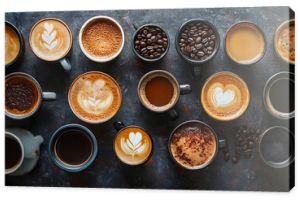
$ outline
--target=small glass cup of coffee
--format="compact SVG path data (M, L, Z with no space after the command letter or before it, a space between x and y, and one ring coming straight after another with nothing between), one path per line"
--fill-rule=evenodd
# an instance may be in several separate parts
M225 140L219 140L215 132L210 126L203 122L196 120L191 120L182 123L175 128L172 132L170 136L168 145L170 154L173 159L177 164L186 169L191 170L195 170L204 168L213 162L218 152L218 148L221 148L225 146Z
M5 115L13 119L24 119L29 117L33 115L39 108L41 106L42 100L49 101L56 99L56 93L52 92L43 92L39 83L31 75L21 72L13 72L15 73L8 74L5 79Z
M66 57L70 51L72 47L72 33L67 24L61 20L56 18L44 18L36 23L32 28L30 32L29 41L30 46L35 55L42 60L52 62L59 61L63 68L67 72L71 71L71 66L70 62Z
M93 133L87 128L81 125L77 124L68 124L61 127L55 131L50 140L49 145L49 150L50 156L55 165L64 170L70 172L79 172L85 169L91 165L95 159L97 155L98 149L97 141Z
M279 72L270 77L267 81L265 85L263 95L264 105L271 115L280 119L290 119L295 117L295 77L294 73L288 72Z
M137 165L141 165L148 161L152 154L153 147L153 143L150 134L146 132L143 128L133 125L125 126L123 122L113 122L114 127L118 132L115 137L113 146L115 153L121 162L127 165L135 166Z
M295 141L294 134L288 129L284 127L279 126L275 126L269 128L262 133L259 137L258 143L259 145L259 153L260 157L266 165L267 165L273 168L281 168L288 167L293 161L294 163L295 151Z
M142 104L149 110L158 113L167 112L172 119L177 119L178 115L174 107L178 100L180 95L187 94L191 92L191 87L187 84L179 85L175 77L170 73L166 71L162 70L153 70L144 75L140 80L138 86L137 90L139 99Z
M112 60L118 56L121 52L123 48L125 40L124 32L120 24L114 19L110 17L106 16L96 16L87 20L82 26L79 33L79 44L82 51L91 61L102 63L107 62Z
M8 67L13 65L18 61L21 56L23 52L24 46L24 41L21 33L14 25L9 22L6 21L5 24L5 67Z

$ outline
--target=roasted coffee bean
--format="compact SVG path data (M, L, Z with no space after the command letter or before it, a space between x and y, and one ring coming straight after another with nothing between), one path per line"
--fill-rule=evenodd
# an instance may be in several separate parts
M139 30L134 40L134 48L138 54L145 58L151 59L155 59L161 57L167 49L169 42L167 35L161 28L154 26L145 26ZM183 47L186 46L185 41L185 40L179 45Z

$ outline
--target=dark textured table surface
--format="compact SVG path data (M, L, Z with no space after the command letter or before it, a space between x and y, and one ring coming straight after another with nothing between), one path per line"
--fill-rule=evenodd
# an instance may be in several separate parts
M25 53L18 65L7 69L6 73L21 71L31 74L38 80L44 91L53 91L57 93L57 100L53 102L44 102L38 112L29 119L18 121L6 118L6 128L19 127L30 130L34 135L41 134L45 140L41 148L41 153L39 163L33 171L22 177L6 177L5 185L24 186L48 186L124 188L193 189L222 190L249 190L288 191L294 184L294 163L289 167L281 169L273 169L265 165L260 159L256 151L249 160L243 158L236 164L224 161L223 155L220 151L213 163L204 169L193 171L186 170L176 165L169 155L168 148L168 139L171 132L178 124L187 120L196 119L206 122L212 127L220 138L226 139L230 151L233 151L233 137L236 129L242 125L263 130L274 125L282 125L294 130L294 120L286 121L276 119L268 114L264 107L262 97L264 84L270 76L280 71L294 71L294 66L289 66L278 57L273 47L273 39L276 28L284 21L295 16L287 7L264 7L262 8L224 8L202 9L156 10L79 11L69 12L46 12L6 13L5 19L15 25L21 32L25 40ZM68 88L73 79L80 74L92 70L104 71L114 77L121 86L123 98L122 106L114 118L103 124L93 125L85 123L76 118L69 108L67 97ZM238 119L228 122L219 122L209 117L203 109L199 100L200 91L206 79L214 73L222 70L231 71L241 76L249 86L251 98L247 111ZM57 168L50 160L47 148L50 137L57 128L67 123L77 123L85 126L92 130L98 140L99 150L98 156L92 165L83 172L75 174L68 173ZM147 72L156 69L163 69L169 71L178 79L179 83L191 83L193 93L181 97L175 107L180 114L177 120L171 121L163 114L154 114L144 108L139 102L137 95L137 85L140 78ZM86 20L97 15L107 15L116 19L122 26L125 32L125 46L119 57L111 62L102 64L92 62L80 51L78 40L79 29ZM219 32L221 39L221 46L215 58L206 64L201 65L201 73L198 77L194 75L192 66L184 61L176 52L174 43L176 32L182 23L192 18L198 18L205 19L213 23ZM73 34L73 47L69 56L73 69L70 74L65 73L59 63L47 63L37 58L31 50L28 42L29 32L32 26L39 20L47 17L53 17L60 18L68 24ZM229 60L224 51L224 39L226 32L230 26L239 21L250 21L256 23L263 31L266 37L267 49L264 58L258 63L248 66L240 66ZM127 124L133 124L142 126L151 134L154 144L154 149L151 159L142 166L134 167L125 165L120 162L113 151L113 139L116 133L111 123L120 120ZM162 61L157 63L144 63L135 56L131 48L131 41L135 28L147 23L155 23L161 25L170 35L171 45L168 53Z

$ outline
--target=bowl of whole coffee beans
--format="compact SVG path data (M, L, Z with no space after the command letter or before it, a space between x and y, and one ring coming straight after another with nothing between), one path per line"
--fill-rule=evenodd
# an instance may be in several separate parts
M199 64L204 63L212 59L216 54L219 48L220 44L220 38L218 32L214 26L214 25L207 21L199 19L192 19L182 24L178 31L176 35L176 39L175 43L177 52L187 61L194 64Z
M154 24L146 24L138 28L134 34L132 47L135 54L141 59L145 61L152 62L160 60L167 54L170 45L168 33L159 26Z

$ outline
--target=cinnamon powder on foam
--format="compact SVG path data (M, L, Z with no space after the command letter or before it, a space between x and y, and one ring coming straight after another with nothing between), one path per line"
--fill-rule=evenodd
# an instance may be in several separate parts
M109 57L114 55L121 48L122 40L122 34L118 26L112 22L104 19L105 20L98 20L92 23L86 27L83 33L82 38L82 42L84 47L86 51L93 56L98 57Z

